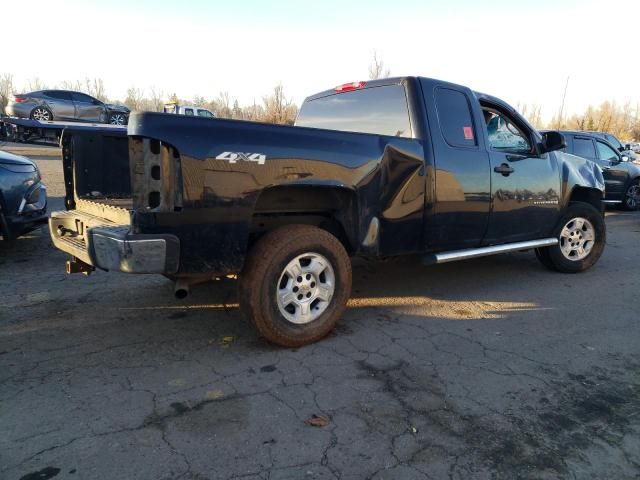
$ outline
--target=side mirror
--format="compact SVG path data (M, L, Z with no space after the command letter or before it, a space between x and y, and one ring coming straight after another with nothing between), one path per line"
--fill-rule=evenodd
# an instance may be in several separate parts
M621 161L623 162L627 162L629 161L629 157L627 155L623 155L622 157L621 155Z
M566 142L564 136L560 133L556 131L549 131L542 134L542 140L540 144L541 152L545 153L562 149L566 147Z
M625 146L625 150L630 151L632 148L631 144L627 143Z

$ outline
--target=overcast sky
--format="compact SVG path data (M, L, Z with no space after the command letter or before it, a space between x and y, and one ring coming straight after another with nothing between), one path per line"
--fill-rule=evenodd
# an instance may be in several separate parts
M197 94L212 98L224 90L244 104L260 99L280 82L298 105L307 95L350 81L366 79L374 49L394 75L420 75L453 81L516 103L542 104L543 117L549 118L560 106L566 79L570 77L565 110L572 113L606 100L640 102L640 1L507 0L457 1L369 0L365 2L344 0L304 1L126 0L30 0L2 23L4 51L0 58L0 73L14 73L17 84L25 88L29 79L37 76L51 87L62 81L98 77L103 78L110 98L125 98L127 87L153 87L188 99Z

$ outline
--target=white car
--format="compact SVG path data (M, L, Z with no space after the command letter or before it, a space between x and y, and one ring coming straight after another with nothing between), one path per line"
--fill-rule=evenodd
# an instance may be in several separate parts
M197 116L209 118L216 118L215 114L207 109L201 107L180 105L176 103L169 103L164 105L163 112L181 115L192 116Z

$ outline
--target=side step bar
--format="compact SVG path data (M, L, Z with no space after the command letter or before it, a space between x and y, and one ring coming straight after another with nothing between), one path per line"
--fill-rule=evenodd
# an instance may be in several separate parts
M423 257L423 263L427 265L444 263L498 254L515 251L552 246L558 244L558 238L546 238L544 239L512 243L478 248L430 254Z

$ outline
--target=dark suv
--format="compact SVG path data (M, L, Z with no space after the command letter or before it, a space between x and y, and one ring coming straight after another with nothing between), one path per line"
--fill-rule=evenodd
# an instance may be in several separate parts
M107 104L85 93L63 90L43 90L24 94L15 94L9 101L6 109L7 115L23 118L28 118L41 121L57 120L62 121L77 121L103 123L108 123L116 125L127 125L130 111L126 106Z
M605 203L621 204L625 209L634 210L640 206L640 165L632 162L626 154L622 154L616 147L606 140L599 133L576 131L562 131L566 141L566 152L586 158L595 162L601 167L605 181L606 189Z

